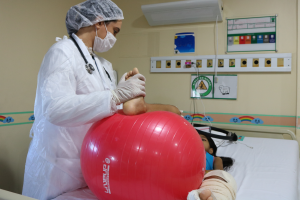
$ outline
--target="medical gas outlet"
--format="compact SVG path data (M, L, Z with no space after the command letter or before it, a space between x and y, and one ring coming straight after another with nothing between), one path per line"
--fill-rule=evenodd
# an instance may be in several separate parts
M211 72L228 72L291 72L292 57L291 53L276 53L272 54L253 54L219 55L216 62L216 55L190 56L184 56L162 57L151 57L151 72L196 72L200 73Z
M260 59L257 58L253 59L253 67L259 67L259 60Z

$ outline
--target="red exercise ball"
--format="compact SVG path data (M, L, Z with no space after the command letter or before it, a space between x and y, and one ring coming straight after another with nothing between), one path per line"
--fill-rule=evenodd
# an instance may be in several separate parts
M112 116L95 123L90 129L84 139L81 152L81 165L84 178L91 191L101 200L182 200L186 199L189 192L200 187L205 171L205 151L201 138L191 124L182 117L169 112L160 111L158 112L152 112L134 116L128 116L121 114L116 114Z

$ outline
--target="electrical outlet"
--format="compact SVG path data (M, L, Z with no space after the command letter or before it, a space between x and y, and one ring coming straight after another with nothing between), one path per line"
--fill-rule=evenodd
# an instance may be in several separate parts
M196 63L197 68L202 68L202 60L197 60Z
M161 61L156 61L156 68L161 68Z
M181 60L176 60L176 68L181 68Z
M223 66L224 68L224 59L219 59L218 62L218 67L222 68Z
M171 68L171 62L172 61L168 60L166 62L166 68Z
M253 61L253 67L259 67L259 59L258 58L254 58Z
M284 59L282 58L278 58L277 61L277 67L284 67Z
M241 59L241 67L247 67L247 59Z
M186 65L186 68L191 68L191 64L187 64L189 65ZM191 60L187 60L185 61L191 63Z
M271 58L266 58L265 61L265 67L271 67Z
M212 59L208 59L207 62L207 68L212 68L213 66L213 60Z
M235 59L230 59L229 62L229 67L235 67Z

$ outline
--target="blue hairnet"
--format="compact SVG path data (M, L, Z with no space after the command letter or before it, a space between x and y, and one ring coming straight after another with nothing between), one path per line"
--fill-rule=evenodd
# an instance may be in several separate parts
M81 3L70 8L67 14L66 19L66 25L68 33L70 36L72 33L76 33L79 29L83 27L87 27L103 21L118 20L123 20L124 18L122 10L113 2L110 0L88 0L86 1Z

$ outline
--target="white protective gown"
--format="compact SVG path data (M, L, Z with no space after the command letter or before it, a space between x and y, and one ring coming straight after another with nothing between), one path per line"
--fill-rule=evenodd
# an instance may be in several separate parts
M95 70L92 75L87 72L84 60L72 40L66 37L52 46L44 57L38 76L38 82L34 109L35 121L33 125L32 130L34 136L30 146L26 161L23 190L23 195L42 200L55 198L62 193L72 191L86 186L81 170L80 161L80 153L83 140L88 130L93 123L104 118L112 115L117 111L117 107L111 104L111 93L110 89L116 89L115 80L111 63L100 57L96 57L99 72L92 58L83 42L74 33L73 35L87 59L89 63L93 64ZM103 66L110 75L112 82L108 77L103 68Z

